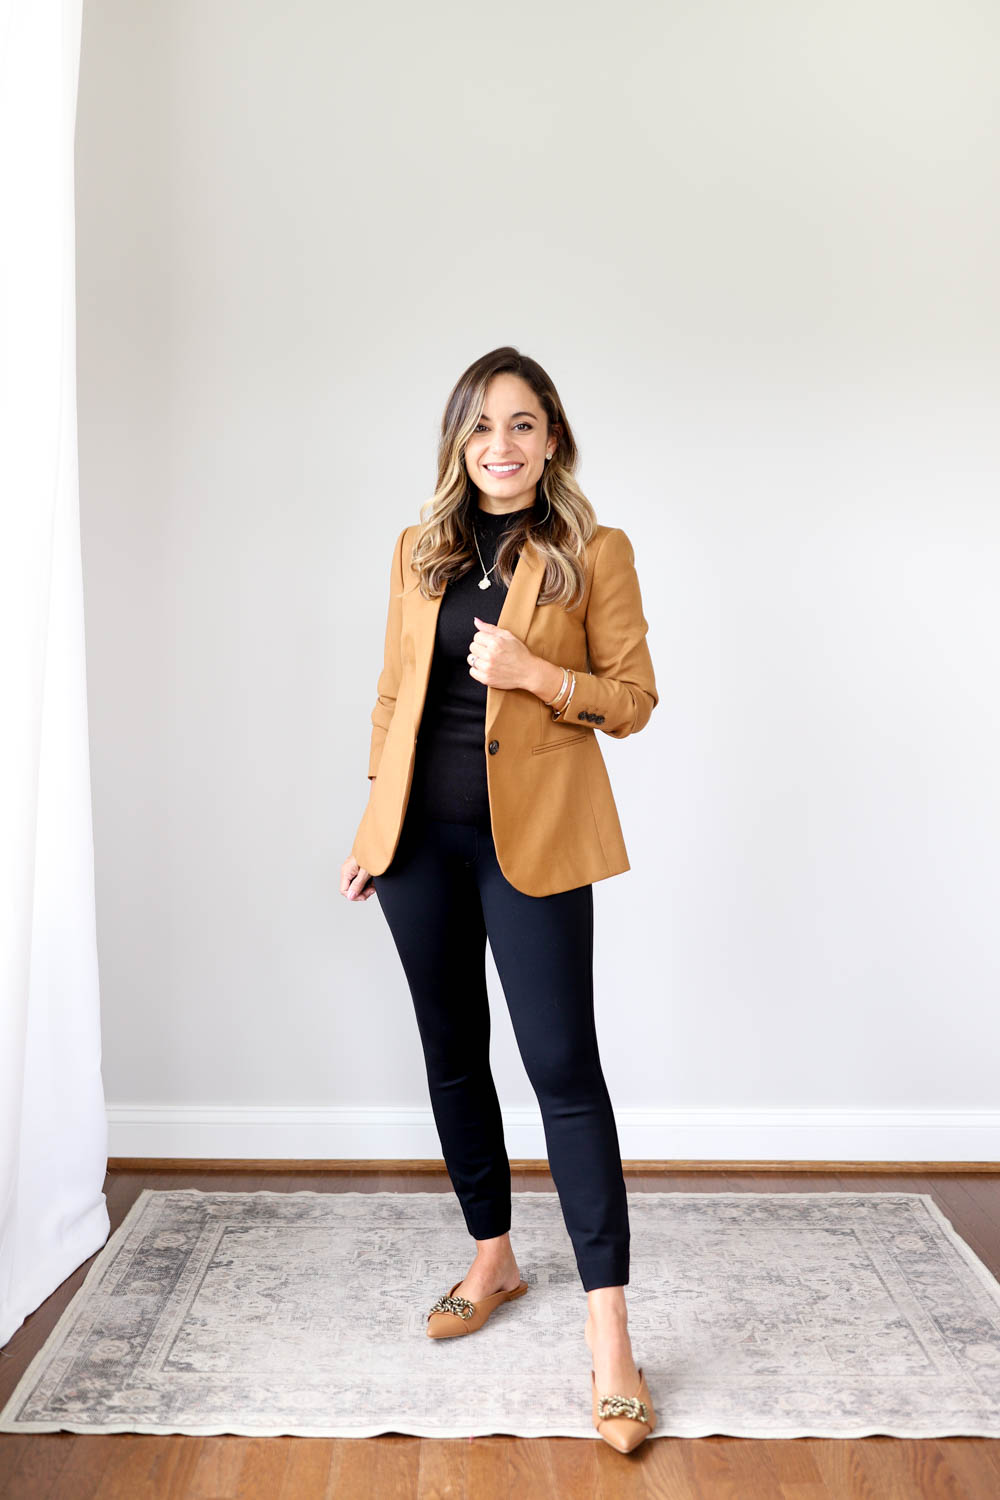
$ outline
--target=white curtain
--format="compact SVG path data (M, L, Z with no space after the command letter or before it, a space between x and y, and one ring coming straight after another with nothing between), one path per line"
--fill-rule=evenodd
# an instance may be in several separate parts
M0 923L0 1346L56 1287L108 1239L109 1222L103 1188L107 1157L107 1131L102 1082L78 491L75 372L74 142L82 0L0 0Z

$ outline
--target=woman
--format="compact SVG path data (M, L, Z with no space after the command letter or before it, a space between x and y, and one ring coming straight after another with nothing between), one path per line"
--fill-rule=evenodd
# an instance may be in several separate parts
M341 892L351 901L378 896L411 989L443 1157L478 1252L469 1270L430 1310L427 1333L434 1338L477 1331L495 1307L526 1292L510 1242L511 1182L499 1105L489 1065L490 1024L484 951L488 936L520 1052L542 1112L548 1158L589 1307L584 1333L593 1356L591 1386L594 1423L603 1439L625 1452L647 1437L656 1420L646 1381L631 1352L624 1288L629 1278L628 1208L614 1114L601 1066L594 1021L592 883L630 868L596 731L621 739L643 728L658 703L633 552L625 532L600 524L574 477L577 448L554 385L537 362L506 346L474 362L455 384L443 417L437 487L425 522L402 529L392 560L384 662L372 716L369 801L341 876Z

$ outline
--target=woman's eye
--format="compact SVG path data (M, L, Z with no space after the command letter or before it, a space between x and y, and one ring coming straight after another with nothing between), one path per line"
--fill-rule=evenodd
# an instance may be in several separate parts
M514 425L520 427L526 427L529 431L533 430L531 422L520 422ZM474 430L477 432L487 424L479 423Z

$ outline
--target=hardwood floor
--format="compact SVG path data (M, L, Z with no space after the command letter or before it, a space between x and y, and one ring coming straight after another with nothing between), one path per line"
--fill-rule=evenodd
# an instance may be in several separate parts
M346 1500L507 1500L615 1500L619 1496L672 1500L936 1500L1000 1500L1000 1439L954 1438L921 1441L891 1438L752 1440L723 1437L651 1440L626 1457L597 1440L523 1439L506 1436L437 1440L394 1434L363 1440L126 1434L100 1436L56 1433L0 1436L0 1495L5 1500ZM625 1169L629 1191L904 1191L928 1193L992 1273L1000 1278L1000 1171L933 1168L875 1171L838 1163L835 1170L710 1167L663 1171ZM443 1170L271 1170L264 1164L224 1171L179 1165L169 1170L111 1165L105 1185L113 1231L142 1189L185 1186L232 1191L274 1190L452 1191ZM0 1406L8 1396L87 1274L93 1259L87 1261L20 1327L0 1355ZM514 1165L514 1190L539 1190L539 1172Z

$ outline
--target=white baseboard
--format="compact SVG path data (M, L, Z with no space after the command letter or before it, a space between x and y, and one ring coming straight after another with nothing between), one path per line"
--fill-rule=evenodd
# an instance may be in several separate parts
M979 1111L687 1110L624 1108L616 1110L621 1155L625 1160L963 1162L1000 1163L1000 1112ZM169 1105L147 1106L121 1104L107 1106L110 1157L332 1160L341 1159L440 1159L440 1145L430 1108ZM544 1160L547 1156L540 1114L530 1107L503 1111L505 1141L510 1158Z

